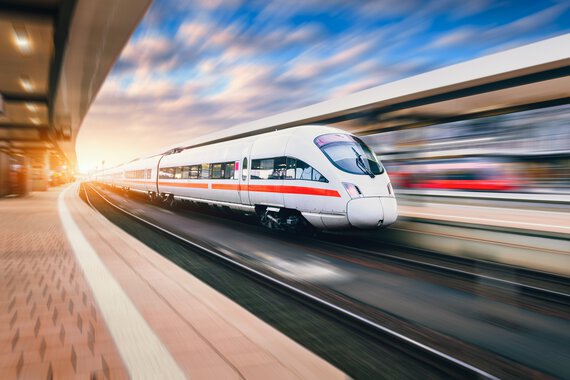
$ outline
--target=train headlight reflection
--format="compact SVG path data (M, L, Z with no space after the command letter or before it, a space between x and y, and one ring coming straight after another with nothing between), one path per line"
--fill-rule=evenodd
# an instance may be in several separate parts
M359 188L355 185L351 183L348 183L342 182L343 185L352 199L362 197L362 194Z

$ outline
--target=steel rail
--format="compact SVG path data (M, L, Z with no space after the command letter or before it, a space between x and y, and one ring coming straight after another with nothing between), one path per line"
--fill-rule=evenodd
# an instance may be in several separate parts
M473 375L487 379L497 379L499 378L485 371L463 361L417 341L393 330L352 312L313 295L284 282L243 264L211 249L203 246L186 238L176 234L156 224L146 220L114 204L93 187L88 185L102 199L111 206L122 213L167 235L176 240L221 259L226 262L275 285L305 299L313 302L320 306L337 313L347 318L364 326L375 330L405 343L414 348L428 353L434 357L448 364ZM87 200L91 207L95 209L89 200L86 190L84 190L86 195Z
M437 272L455 275L459 277L466 278L473 280L484 280L487 285L493 285L500 288L510 287L514 287L522 291L531 296L545 300L552 301L566 305L570 305L570 294L527 284L499 278L483 274L475 273L460 269L413 259L407 258L372 250L352 247L340 243L327 242L327 244L343 248L349 251L355 251L372 257L394 262L421 269L426 269ZM485 262L480 263L486 265L492 269L494 264ZM525 269L524 273L531 272ZM545 273L539 272L544 277ZM497 270L502 269L497 266ZM510 268L516 270L519 268Z

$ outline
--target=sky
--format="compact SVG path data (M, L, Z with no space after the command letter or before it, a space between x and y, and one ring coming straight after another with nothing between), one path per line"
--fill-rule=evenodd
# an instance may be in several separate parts
M570 32L570 2L566 0L430 0L280 0L155 0L124 49L85 118L77 140L78 170L85 172L101 166L104 159L106 167L122 163L192 138L257 119L346 95L417 74Z

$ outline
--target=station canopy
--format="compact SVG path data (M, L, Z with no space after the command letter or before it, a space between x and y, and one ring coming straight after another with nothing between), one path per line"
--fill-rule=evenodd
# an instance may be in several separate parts
M17 153L32 149L47 149L71 164L75 164L75 141L83 119L101 86L124 46L149 6L152 0L1 0L0 8L0 149Z

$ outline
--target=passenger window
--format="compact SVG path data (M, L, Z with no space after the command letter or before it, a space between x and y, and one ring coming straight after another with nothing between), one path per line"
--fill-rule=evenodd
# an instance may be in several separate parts
M188 166L185 166L181 167L181 179L188 179L189 177L189 173L190 167Z
M198 179L200 176L200 168L202 168L198 165L194 165L190 167L189 176L190 179Z
M160 168L159 177L161 179L170 179L172 178L170 172L171 174L170 169L172 168Z
M182 179L182 167L178 167L174 168L174 178L177 179Z
M328 180L320 173L315 169L313 167L312 179L313 181L324 182L328 182Z
M296 171L295 179L306 180L312 180L312 167L300 160L297 160Z
M250 179L262 179L261 176L261 160L252 160L252 164L250 176Z
M252 159L251 179L269 179L273 172L274 166L274 159L270 158L269 159L253 160Z
M286 158L284 157L278 157L274 159L274 160L272 173L269 175L268 179L285 179L286 173Z
M329 181L315 169L301 160L290 157L275 157L277 158L272 158L252 160L251 179L285 180L303 180L325 182Z
M223 164L222 165L222 178L227 179L233 179L234 177L235 170L235 166L234 162L228 162Z
M206 179L210 178L210 164L202 164L201 167L201 174L200 178L202 179Z
M306 180L324 182L329 182L322 174L312 167L303 161L291 157L287 157L287 172L286 179Z
M287 157L287 168L286 175L285 179L290 180L296 179L295 178L295 172L296 164L297 160L295 158Z
M216 163L218 164L213 164L211 165L212 169L212 173L211 178L214 179L220 179L223 177L222 170L222 163Z

